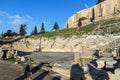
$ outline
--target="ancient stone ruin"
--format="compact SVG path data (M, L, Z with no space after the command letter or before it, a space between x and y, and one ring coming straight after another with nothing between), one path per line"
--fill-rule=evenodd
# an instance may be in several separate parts
M14 54L18 52L17 51L10 47L4 47L1 49L1 53L0 54L2 59L7 59L14 58Z
M90 61L91 62L87 63L84 62L85 65L81 65L81 63L80 58L81 58L79 53L73 54L75 55L74 60L75 58L75 65L74 63L72 68L71 66L72 73L71 75L71 71L69 74L71 78L72 77L73 80L80 80L78 79L85 80L119 80L119 72L118 72L120 69L120 64L119 59L120 61L120 57L119 53L120 55L119 47L115 47L115 49L114 47L112 53L107 53L102 50L98 50L97 53L99 54L95 57L97 57L97 59L90 60ZM79 76L80 75L82 76Z
M90 23L105 19L115 18L116 17L120 17L120 0L105 0L105 1L101 3L87 9L85 9L81 11L77 12L72 16L69 18L64 27L65 28L71 28L78 27L90 24Z

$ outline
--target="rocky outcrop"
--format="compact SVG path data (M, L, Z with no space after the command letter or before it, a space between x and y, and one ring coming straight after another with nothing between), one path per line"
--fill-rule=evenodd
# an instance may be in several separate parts
M72 16L69 18L64 27L65 28L74 28L75 27L87 25L94 21L98 21L104 19L108 19L116 17L119 17L120 15L120 0L105 0L105 1L90 8L77 12Z

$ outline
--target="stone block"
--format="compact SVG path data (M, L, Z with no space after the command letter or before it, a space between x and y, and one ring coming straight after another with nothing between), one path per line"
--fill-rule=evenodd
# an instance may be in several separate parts
M62 75L70 78L70 70L68 69L69 70L65 69L64 69L60 67L53 67L52 70L53 71L58 73Z
M82 66L82 68L85 74L89 72L89 70L88 65L84 65L86 66Z
M103 60L99 60L95 61L97 62L97 68L100 68L98 69L103 68L104 68L105 64L105 61Z
M22 63L23 62L26 60L25 57L20 57Z
M114 68L114 64L116 64L118 62L114 60L111 61L106 61L106 66L104 67L109 68Z
M115 74L119 74L120 76L120 68L116 68L118 69L115 69Z

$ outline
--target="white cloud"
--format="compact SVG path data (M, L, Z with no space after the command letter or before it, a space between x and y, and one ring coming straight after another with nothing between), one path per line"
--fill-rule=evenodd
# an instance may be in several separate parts
M18 26L25 23L23 20L19 19L14 19L16 20L13 20L9 22L8 23L14 26Z
M22 18L18 13L17 15L11 16L8 17L11 19L21 19Z
M31 16L27 15L26 17L31 20L33 19Z
M35 24L36 22L33 17L29 16L31 15L25 15L27 14L23 15L18 14L12 15L11 14L4 11L0 11L0 16L2 16L1 20L0 18L0 28L2 24L2 26L10 26L8 27L14 30L17 31L18 31L21 24L27 24L29 28L27 29L31 31L31 26L37 25ZM47 24L46 21L45 24ZM39 24L39 23L38 22L38 24ZM4 28L5 27L3 27L3 28Z
M18 14L17 14L13 16L9 16L10 21L8 23L14 26L20 26L20 24L24 24L29 22L32 18L31 16L21 16Z
M9 14L8 13L4 11L0 11L0 16L9 16Z
M24 24L29 22L30 21L34 19L32 17L28 15L24 16L18 15L20 14L12 15L4 11L0 11L0 16L4 16L7 20L5 20L9 22L5 22L9 25L12 25L13 27L18 26L20 26L20 24ZM0 21L0 25L2 22L3 21Z

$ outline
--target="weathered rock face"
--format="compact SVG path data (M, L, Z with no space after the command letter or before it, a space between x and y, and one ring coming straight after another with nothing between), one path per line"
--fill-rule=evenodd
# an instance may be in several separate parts
M67 21L65 26L63 27L66 28L72 28L80 26L77 24L80 23L81 23L81 27L82 26L89 24L94 21L98 21L102 19L107 19L115 17L119 17L120 15L120 0L107 0L103 2L90 8L83 10L79 12L75 12L77 13L75 14L68 19L68 21Z
M16 50L21 51L35 51L37 49L41 48L42 51L46 51L61 52L72 52L83 53L85 54L80 56L82 57L86 56L86 58L90 58L92 53L94 52L94 50L101 48L99 49L103 48L101 47L106 48L105 46L109 44L115 40L120 38L120 36L104 36L96 35L92 35L86 36L88 35L84 35L80 37L74 36L67 38L62 37L50 38L43 37L41 40L38 38L37 39L31 38L22 39L13 43L12 44L13 48ZM3 47L7 47L11 46L11 44L7 44L5 45L1 46ZM76 59L76 61L78 60L80 59ZM77 54L76 55L77 57Z

